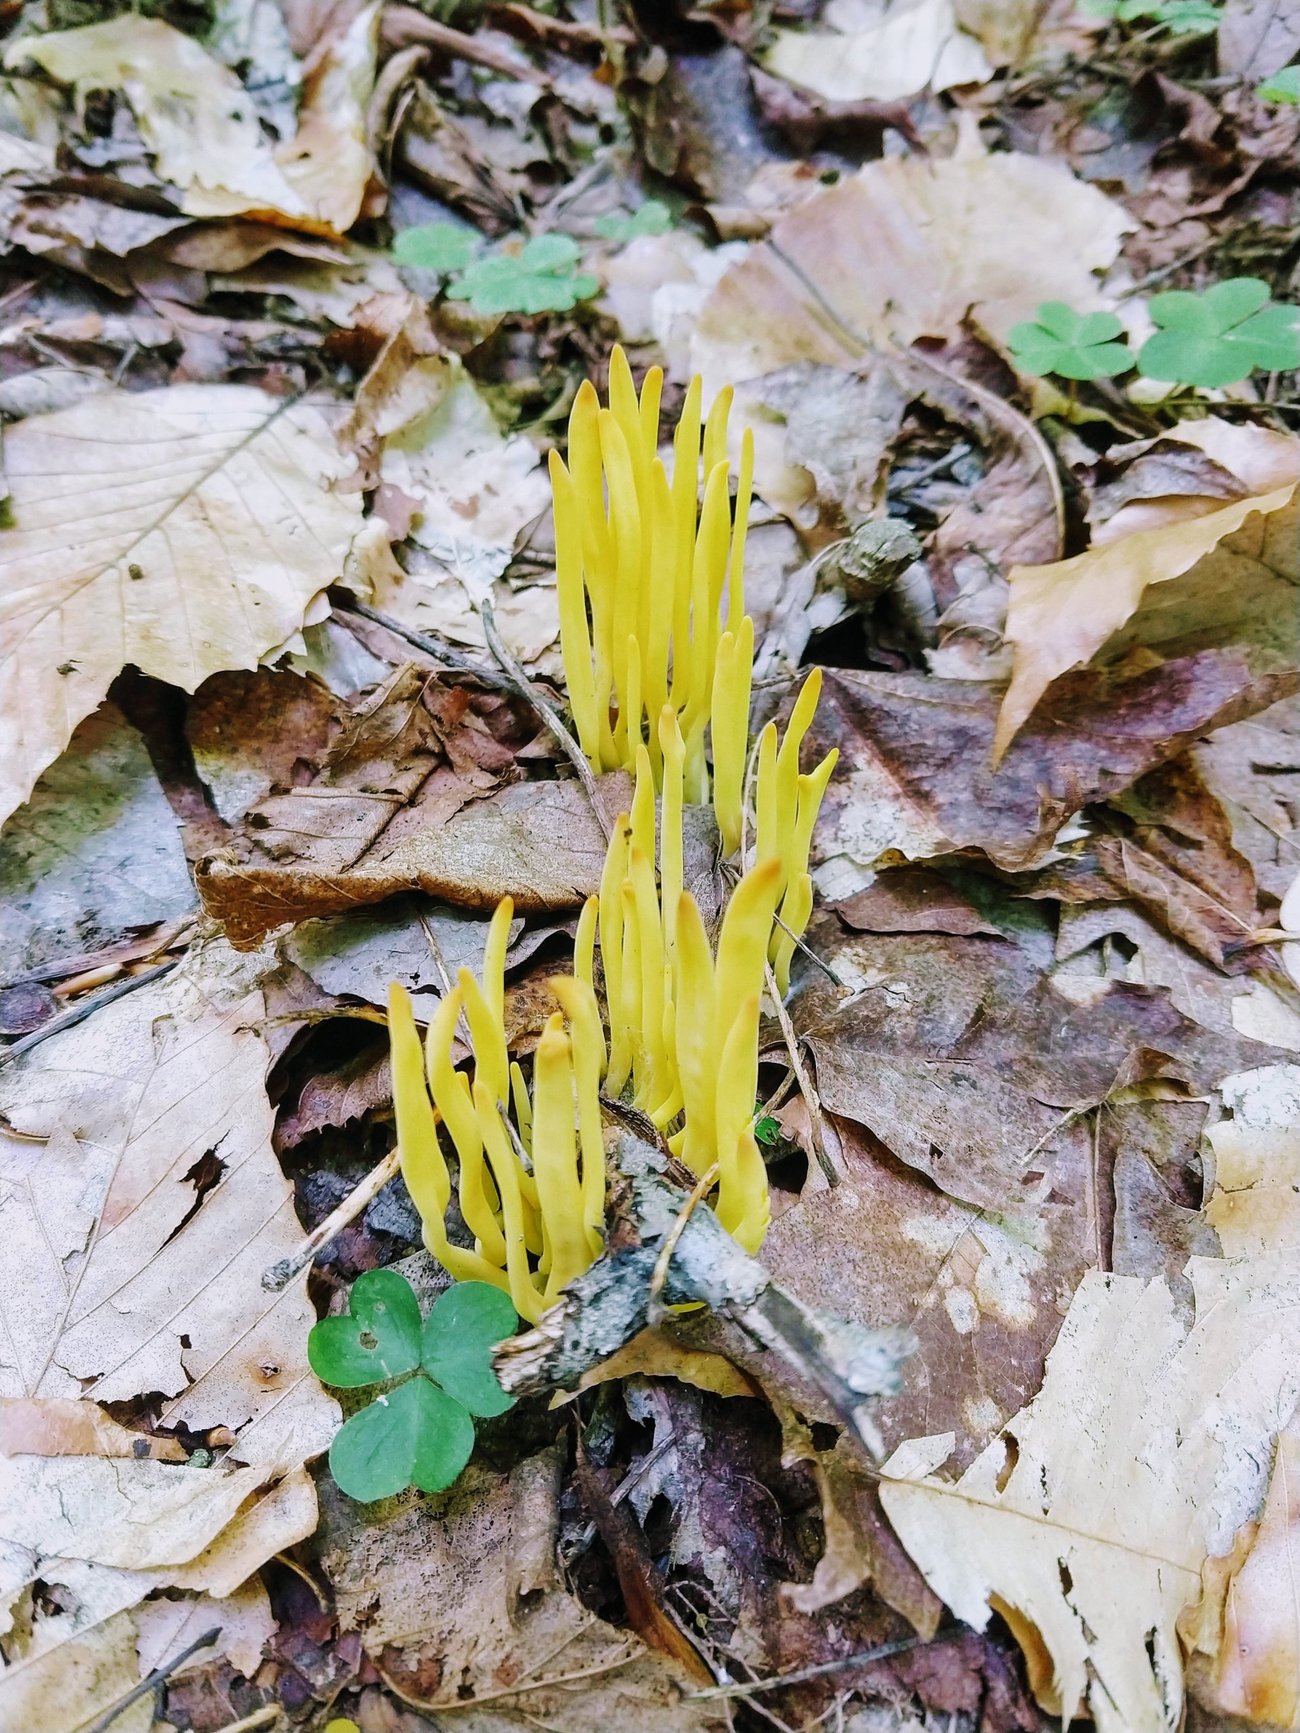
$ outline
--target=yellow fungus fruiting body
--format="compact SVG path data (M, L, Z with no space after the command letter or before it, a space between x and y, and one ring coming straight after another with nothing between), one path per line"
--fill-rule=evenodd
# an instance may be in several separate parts
M549 1019L533 1056L531 1081L507 1048L503 975L514 908L504 899L489 925L481 980L463 969L431 1019L422 1051L409 996L396 984L389 995L394 1097L401 1168L424 1223L426 1245L455 1278L494 1281L532 1323L601 1252L607 1180L601 1098L630 1094L697 1176L716 1166L718 1217L746 1250L758 1250L769 1220L767 1176L754 1134L760 1007L768 961L784 994L796 943L811 916L813 889L808 869L813 827L837 754L803 774L799 757L817 706L821 677L815 669L799 692L783 735L770 723L758 740L752 853L724 913L714 945L685 882L684 807L712 801L725 855L744 854L754 627L745 610L744 551L754 472L753 434L743 433L734 508L727 460L730 388L703 413L701 380L691 381L672 440L671 475L659 455L662 372L650 369L638 394L625 354L611 355L608 408L588 382L577 391L569 421L568 462L551 453L560 638L577 741L595 771L632 771L634 798L613 828L597 895L587 899L576 928L573 975L550 983L562 1009ZM445 1227L453 1181L438 1126L456 1155L456 1201L475 1248L451 1244ZM457 1070L451 1059L462 1021L474 1053L472 1075Z

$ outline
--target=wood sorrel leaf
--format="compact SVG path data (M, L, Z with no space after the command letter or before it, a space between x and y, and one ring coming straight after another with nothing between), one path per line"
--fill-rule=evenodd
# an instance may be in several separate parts
M455 1480L469 1460L474 1444L473 1421L464 1407L420 1374L380 1397L349 1419L333 1440L329 1454L330 1471L341 1490L354 1499L371 1501L395 1495L412 1484L429 1493L443 1490Z
M1036 375L1052 374L1076 380L1089 380L1113 376L1133 366L1133 355L1122 340L1125 331L1118 317L1110 312L1078 313L1063 302L1040 303L1034 321L1015 324L1007 334L1014 359L1020 370Z
M1138 364L1145 377L1206 388L1222 387L1246 379L1254 369L1284 371L1300 367L1300 315L1294 307L1270 302L1268 283L1258 278L1230 278L1199 294L1178 290L1151 297L1148 310L1159 329L1142 347Z
M347 1315L323 1319L312 1327L308 1341L308 1359L321 1381L339 1388L355 1388L402 1376L420 1365L421 1319L419 1303L408 1282L394 1270L378 1269L364 1272L352 1286Z
M504 1392L491 1365L491 1347L514 1333L519 1320L508 1296L500 1289L482 1282L457 1282L435 1301L424 1327L421 1363L425 1371L472 1414L485 1417L504 1413L515 1400Z

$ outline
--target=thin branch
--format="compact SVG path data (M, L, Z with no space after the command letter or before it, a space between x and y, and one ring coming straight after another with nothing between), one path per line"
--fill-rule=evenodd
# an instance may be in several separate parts
M802 1057L797 1036L781 998L771 965L765 963L765 979L767 990L773 1001L793 1071L808 1109L814 1154L829 1186L834 1187L840 1185L841 1177L827 1150L824 1120L819 1096Z
M444 666L466 676L472 676L495 690L513 690L512 683L494 670L478 663L441 641L407 626L393 617L358 600L350 598L346 603L334 602L335 612L343 615L354 614L381 627Z
M449 1700L427 1700L414 1697L402 1691L377 1663L375 1669L387 1688L404 1703L422 1712L446 1713L479 1707L485 1704L606 1674L625 1666L638 1657L636 1648L625 1644L625 1653L602 1663L466 1698Z
M75 1026L100 1009L122 998L141 987L166 975L177 967L181 959L174 958L118 982L54 1017L33 1032L21 1038L0 1053L0 1066L25 1054L46 1040Z
M647 1316L650 1326L655 1327L663 1320L665 1309L662 1302L662 1294L672 1257L692 1214L714 1183L719 1174L719 1165L716 1160L701 1176L685 1200L671 1229L664 1239L653 1270L648 1293Z
M105 1733L112 1723L131 1705L163 1683L195 1653L215 1643L221 1635L221 1626L216 1626L197 1638L169 1660L155 1669L122 1696L85 1729L85 1733Z
M910 1637L834 1660L813 1665L784 1674L756 1680L701 1689L687 1694L687 1701L713 1700L752 1696L762 1692L778 1690L855 1667L867 1665L922 1646L929 1642L943 1642L964 1634L960 1628L954 1628L929 1639L919 1636Z
M535 709L573 767L587 794L594 813L608 842L612 834L612 827L604 811L591 767L576 741L565 726L558 712L530 678L498 633L491 602L485 598L478 607L488 645L514 690Z
M303 1270L346 1227L359 1216L378 1193L400 1170L399 1150L395 1147L299 1245L295 1251L264 1271L261 1280L262 1289L272 1292L280 1291Z

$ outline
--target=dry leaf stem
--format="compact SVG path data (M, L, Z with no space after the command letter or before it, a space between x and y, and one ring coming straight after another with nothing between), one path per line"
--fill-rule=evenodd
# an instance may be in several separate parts
M281 1290L297 1275L346 1227L357 1218L379 1192L400 1170L399 1150L396 1146L302 1242L294 1252L267 1269L261 1279L262 1288L272 1292Z

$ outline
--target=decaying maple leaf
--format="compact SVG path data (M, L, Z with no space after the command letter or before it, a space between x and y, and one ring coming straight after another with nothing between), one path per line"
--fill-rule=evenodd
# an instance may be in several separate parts
M128 663L189 691L219 669L251 668L301 627L313 599L341 577L362 527L361 497L330 490L343 469L323 416L303 403L278 401L253 387L193 384L142 393L103 392L65 411L24 420L6 434L5 460L14 528L4 533L0 557L4 649L0 672L0 717L9 740L0 771L0 820L26 798L41 771L60 754L77 723L101 702L113 677Z

